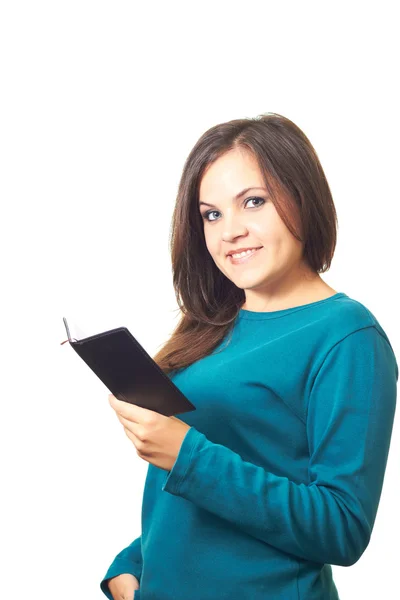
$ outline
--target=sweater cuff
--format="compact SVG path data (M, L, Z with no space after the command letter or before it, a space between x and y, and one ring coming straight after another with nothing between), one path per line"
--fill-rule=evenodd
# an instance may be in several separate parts
M111 565L108 570L106 574L100 584L100 589L106 596L110 600L114 600L112 595L108 587L108 580L119 575L127 573L127 574L131 574L137 578L140 584L141 571L142 571L141 565L128 560L116 558Z
M192 426L187 432L183 440L175 462L171 470L167 474L166 478L161 490L177 495L179 494L180 486L184 479L197 447L205 440L205 436L194 427Z

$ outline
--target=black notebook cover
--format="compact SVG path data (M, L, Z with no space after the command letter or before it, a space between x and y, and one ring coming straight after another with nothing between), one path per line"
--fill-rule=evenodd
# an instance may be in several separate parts
M169 378L135 338L126 327L121 327L100 333L77 340L70 337L70 332L66 318L63 319L70 345L118 400L122 400L162 414L166 416L171 416L196 410L196 408Z

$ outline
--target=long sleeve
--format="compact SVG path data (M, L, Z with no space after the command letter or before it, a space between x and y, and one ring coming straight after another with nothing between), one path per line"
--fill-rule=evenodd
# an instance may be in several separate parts
M309 482L300 484L267 471L263 467L243 460L240 455L223 445L213 443L193 426L188 430L172 469L167 474L162 490L185 499L228 521L248 534L285 552L310 561L345 566L349 566L358 561L368 545L375 520L382 489L395 414L398 370L393 350L388 342L373 325L353 332L332 347L325 357L312 384L305 424L309 448Z
M114 600L108 588L108 580L121 574L126 573L134 575L140 583L142 568L141 535L128 546L119 553L114 559L100 584L100 588L109 600Z

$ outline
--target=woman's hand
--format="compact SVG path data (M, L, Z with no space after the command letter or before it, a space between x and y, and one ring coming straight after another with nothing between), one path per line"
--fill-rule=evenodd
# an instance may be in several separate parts
M139 589L139 582L136 577L130 574L121 574L117 576L112 578L108 582L108 586L114 600L134 600L134 591Z
M109 401L124 429L126 434L135 446L139 457L162 469L170 471L174 465L184 438L190 426L174 416L168 417L153 411L119 400L109 393Z

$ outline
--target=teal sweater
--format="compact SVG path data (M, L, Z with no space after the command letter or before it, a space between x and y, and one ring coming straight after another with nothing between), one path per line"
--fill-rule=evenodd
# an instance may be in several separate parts
M333 600L339 598L330 565L352 566L359 560L369 543L382 491L396 407L398 364L388 337L372 313L364 305L341 292L324 300L273 312L255 312L241 309L233 330L210 355L169 376L196 407L195 411L177 416L189 426L173 468L168 472L149 463L143 495L141 536L116 555L99 587L112 600L106 580L123 573L133 573L141 584L133 599L137 600Z

